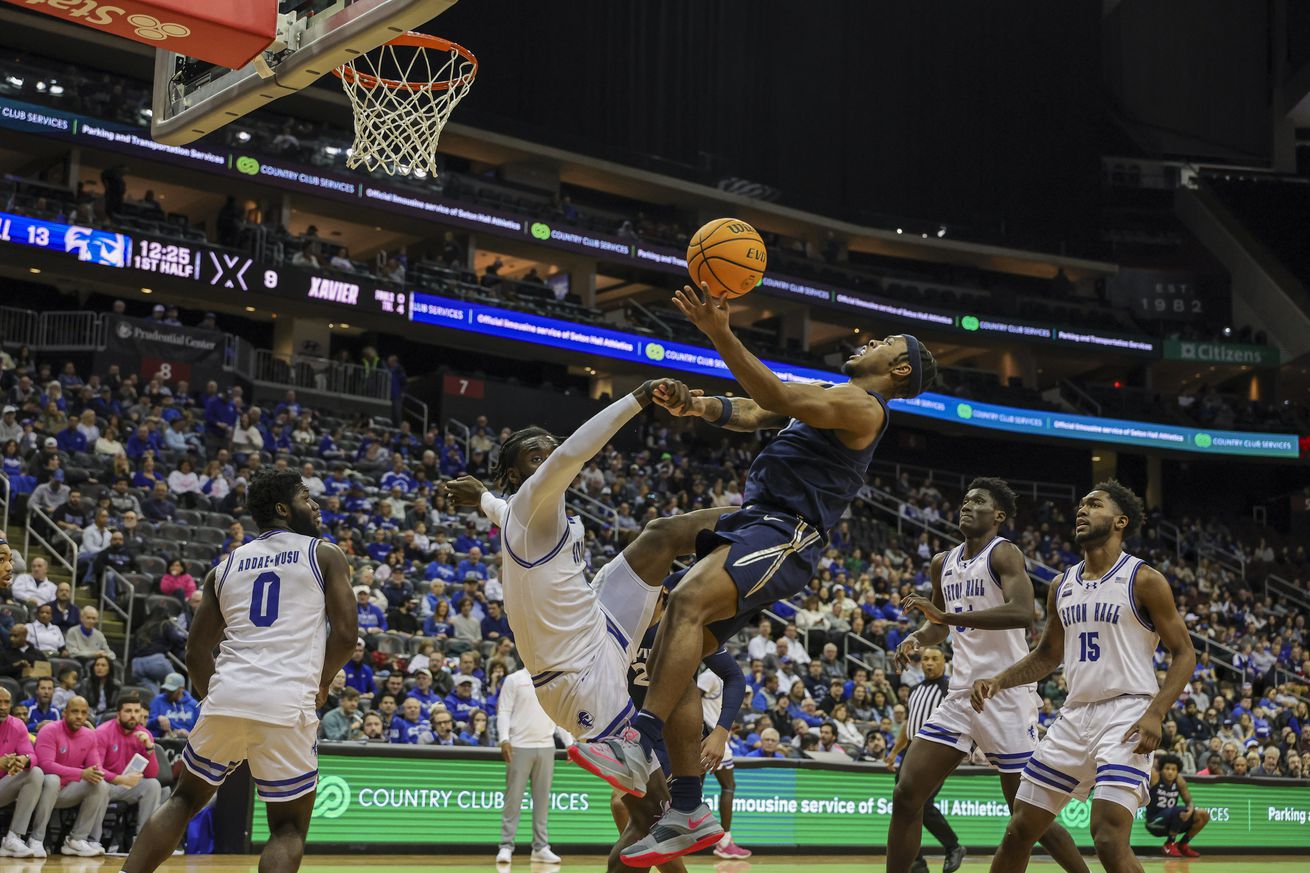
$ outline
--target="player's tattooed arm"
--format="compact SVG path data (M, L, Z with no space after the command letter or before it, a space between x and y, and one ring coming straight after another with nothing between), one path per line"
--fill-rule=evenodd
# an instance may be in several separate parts
M984 709L985 701L1004 689L1036 682L1051 674L1062 661L1065 631L1056 606L1059 589L1064 580L1062 576L1052 581L1048 592L1047 621L1041 638L1036 648L1024 658L994 677L976 680L971 691L971 702L975 710L981 713Z
M768 411L750 398L724 398L705 395L703 389L691 389L681 382L674 380L667 380L655 390L654 402L677 417L698 417L724 429L742 432L752 432L762 429L772 429L784 427L789 420L786 415ZM725 420L725 400L729 406Z
M1196 662L1196 654L1189 632L1177 608L1170 585L1158 571L1144 565L1139 569L1131 587L1135 609L1153 625L1162 643L1171 655L1168 671L1159 691L1145 713L1124 735L1125 742L1136 734L1138 743L1134 751L1138 754L1148 754L1158 748L1162 734L1162 721L1192 678Z
M898 670L903 670L909 661L910 655L924 647L941 644L949 635L949 629L945 624L935 623L930 619L915 631L907 636L897 647L893 661ZM939 552L932 557L930 565L930 576L932 583L932 593L930 601L916 595L906 599L901 605L905 609L931 607L943 615L944 599L941 588L941 574L946 552Z
M902 604L905 609L920 609L931 624L942 626L955 625L961 627L991 630L999 630L1031 627L1034 619L1033 586L1027 574L1026 565L1022 552L1013 543L1001 543L992 550L988 557L990 568L1000 582L1006 603L996 607L972 612L946 612L937 596L941 586L934 587L934 602L930 603L921 597L912 595Z

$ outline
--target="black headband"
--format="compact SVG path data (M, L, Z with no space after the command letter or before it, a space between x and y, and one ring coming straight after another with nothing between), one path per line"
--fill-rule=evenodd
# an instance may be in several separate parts
M908 362L911 367L909 397L916 397L922 392L922 353L921 344L914 335L904 334L907 350Z

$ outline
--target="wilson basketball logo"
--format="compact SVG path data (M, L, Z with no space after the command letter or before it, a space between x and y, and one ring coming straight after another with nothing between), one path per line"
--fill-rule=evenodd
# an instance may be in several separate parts
M153 16L142 14L135 14L128 17L127 22L133 26L137 35L145 39L160 41L173 37L179 38L188 37L191 33L189 28L181 24L161 22Z

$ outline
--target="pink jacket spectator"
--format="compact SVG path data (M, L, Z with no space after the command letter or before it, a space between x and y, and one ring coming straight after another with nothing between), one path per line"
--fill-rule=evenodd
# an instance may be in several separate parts
M81 780L83 769L102 764L96 732L86 725L75 733L70 732L65 721L61 719L43 725L38 732L35 747L37 765L48 775L59 775L61 788Z
M197 585L193 577L188 572L177 576L166 574L161 577L160 584L160 592L165 595L180 595L185 601L197 589Z
M35 755L29 732L25 724L16 717L8 716L4 721L0 722L0 756L10 754L27 755L35 761ZM0 780L7 778L0 772Z
M95 729L96 736L106 780L112 780L121 775L135 754L141 754L148 762L143 773L143 778L154 778L158 774L159 766L153 743L153 739L145 728L140 726L129 732L123 731L116 718L106 722ZM149 740L151 745L148 750L144 738Z

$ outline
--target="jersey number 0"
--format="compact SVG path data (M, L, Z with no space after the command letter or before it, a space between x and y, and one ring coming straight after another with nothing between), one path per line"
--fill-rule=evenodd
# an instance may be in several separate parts
M254 580L249 618L256 627L269 627L277 620L280 591L280 576L271 570L262 573Z

